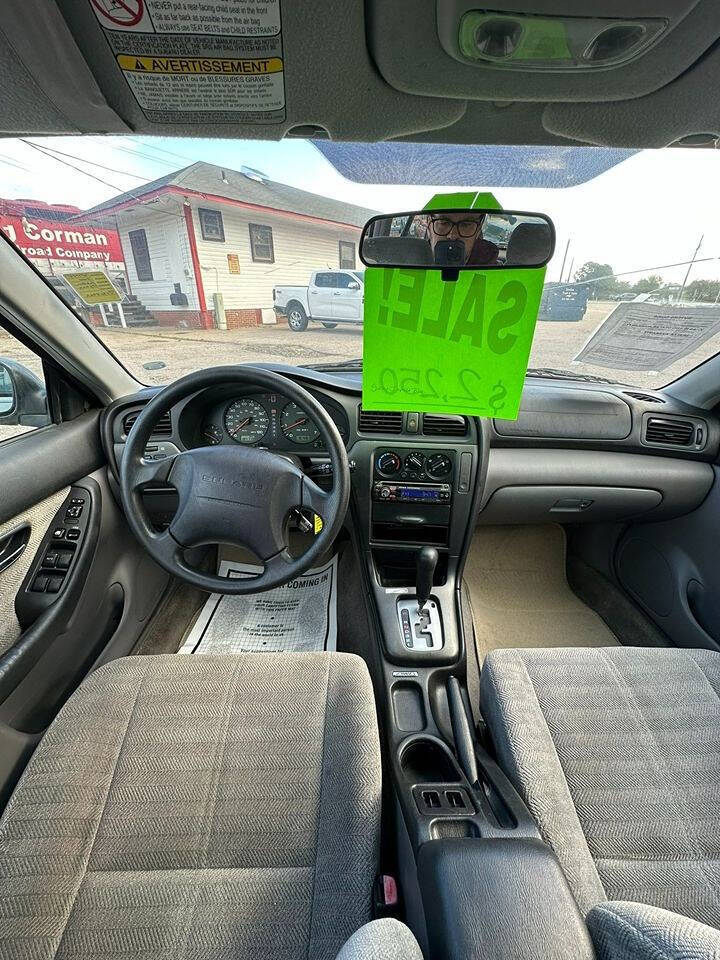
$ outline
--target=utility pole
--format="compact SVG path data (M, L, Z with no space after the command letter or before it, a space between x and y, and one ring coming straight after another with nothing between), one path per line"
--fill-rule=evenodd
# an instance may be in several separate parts
M681 303L688 278L704 238L704 234L702 234L688 266L677 301Z
M574 257L573 257L570 264L566 278L566 282L570 282L572 274L572 272L574 264Z
M564 254L560 272L560 283L562 280L564 273L567 256L571 241L571 236L567 242Z

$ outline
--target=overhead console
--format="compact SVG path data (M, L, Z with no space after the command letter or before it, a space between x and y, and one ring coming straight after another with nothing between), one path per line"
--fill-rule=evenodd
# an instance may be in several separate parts
M592 17L556 0L535 0L534 4L503 0L492 3L490 11L472 0L403 0L389 5L381 0L367 0L370 17L369 43L376 63L385 80L395 89L416 95L478 98L478 90L486 100L528 100L531 86L533 100L558 101L601 101L637 98L664 87L693 65L720 35L720 8L711 0L663 0L635 5L630 16L627 4L612 0L593 4ZM414 51L412 57L397 57L397 42Z

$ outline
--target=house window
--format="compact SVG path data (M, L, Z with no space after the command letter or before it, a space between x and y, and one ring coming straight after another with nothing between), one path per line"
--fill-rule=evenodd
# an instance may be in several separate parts
M135 268L137 279L139 281L152 281L153 277L152 268L149 251L147 237L145 229L137 229L129 231L129 237Z
M275 263L272 227L250 223L249 228L252 260L256 262L271 263Z
M198 208L198 213L202 239L208 241L221 242L225 242L224 226L221 211L203 208Z
M339 241L339 267L342 269L355 269L355 243L344 241Z

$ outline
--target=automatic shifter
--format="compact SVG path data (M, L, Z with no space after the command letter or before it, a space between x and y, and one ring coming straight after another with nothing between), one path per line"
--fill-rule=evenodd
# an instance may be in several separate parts
M435 601L430 599L433 585L433 575L440 556L435 548L425 546L418 552L416 563L416 597L401 599L397 602L399 622L404 645L409 649L424 650L440 649L443 645L442 627L439 610Z
M430 596L432 590L434 573L439 557L437 549L425 545L420 551L417 557L416 566L416 592L418 608L418 615L422 614L423 609Z

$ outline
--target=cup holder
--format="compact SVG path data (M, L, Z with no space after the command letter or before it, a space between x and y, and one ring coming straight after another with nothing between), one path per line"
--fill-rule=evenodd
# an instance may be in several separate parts
M447 751L441 746L430 739L420 738L411 742L403 749L400 759L400 766L407 780L416 783L462 783L462 778L452 759Z

